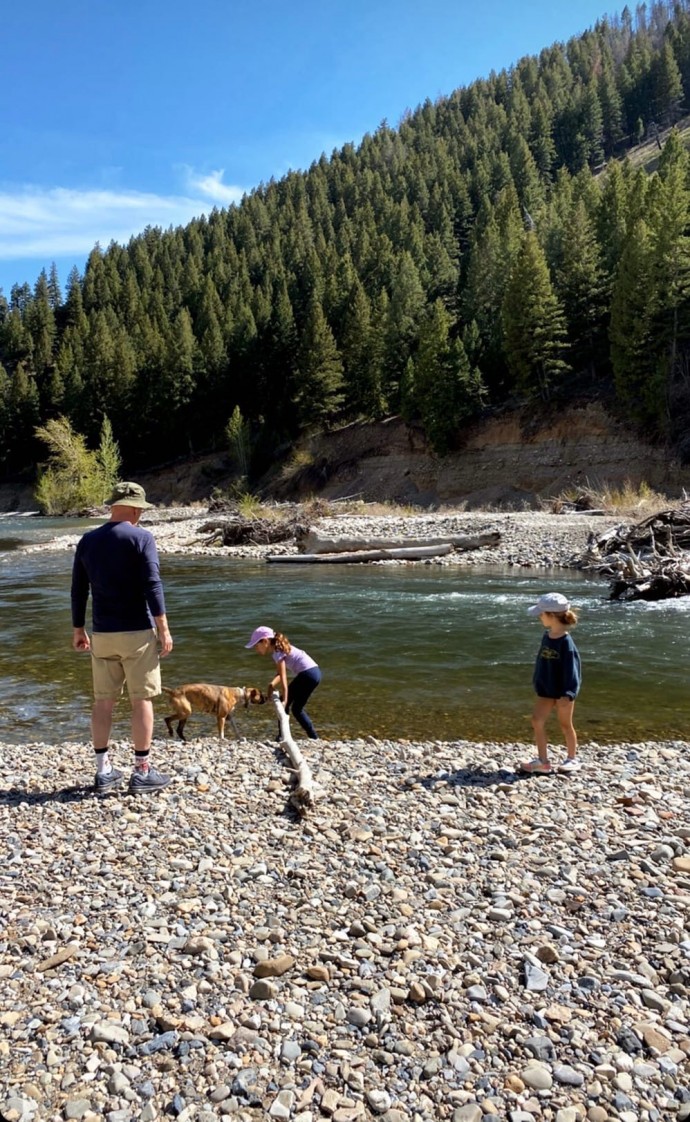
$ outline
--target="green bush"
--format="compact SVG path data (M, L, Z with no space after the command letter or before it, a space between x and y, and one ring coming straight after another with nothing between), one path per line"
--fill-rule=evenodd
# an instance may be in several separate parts
M102 505L118 480L121 461L118 446L114 440L109 419L105 417L102 424L99 448L91 452L86 446L85 438L74 430L66 417L58 417L37 428L34 434L48 446L50 453L47 463L40 466L35 498L43 514L52 515L79 514L92 507Z

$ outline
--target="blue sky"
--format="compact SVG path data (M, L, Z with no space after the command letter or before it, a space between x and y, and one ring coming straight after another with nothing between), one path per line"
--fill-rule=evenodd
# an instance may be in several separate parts
M347 141L357 142L386 118L392 126L427 97L434 99L554 42L580 33L609 11L594 0L489 0L253 0L119 0L31 0L6 6L2 19L3 95L0 104L0 286L8 295L13 282L34 284L40 270L56 260L62 284L74 263L81 269L94 242L125 241L148 225L179 225L215 206L226 206L263 181L303 167Z

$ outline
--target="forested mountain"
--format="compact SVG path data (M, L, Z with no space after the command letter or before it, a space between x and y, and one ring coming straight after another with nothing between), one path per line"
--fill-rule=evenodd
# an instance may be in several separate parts
M603 19L590 31L405 115L396 129L384 122L373 134L247 195L240 204L166 231L149 228L124 246L94 247L82 277L73 270L63 299L55 268L0 300L0 469L7 477L35 461L35 426L61 414L95 443L106 414L129 469L221 446L236 406L253 445L255 470L306 430L397 412L422 424L433 448L442 453L452 448L464 421L490 405L607 391L621 413L649 434L681 444L690 408L690 157L672 125L685 113L690 87L690 0ZM644 137L661 133L666 143L652 174L625 158Z

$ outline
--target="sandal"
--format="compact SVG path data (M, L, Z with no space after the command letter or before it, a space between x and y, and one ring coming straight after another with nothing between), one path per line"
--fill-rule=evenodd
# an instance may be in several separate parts
M551 763L548 761L543 761L537 758L530 761L522 762L518 764L518 771L525 774L542 774L544 775L551 774L553 770Z

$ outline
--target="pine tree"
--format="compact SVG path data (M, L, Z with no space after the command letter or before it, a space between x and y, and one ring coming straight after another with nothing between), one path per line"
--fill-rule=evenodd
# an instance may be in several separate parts
M40 412L39 396L34 377L28 372L24 363L19 361L13 373L7 397L7 407L6 412L9 441L6 451L9 468L22 467L26 462L35 463L36 449L34 431L39 420Z
M631 230L624 248L617 274L612 297L610 331L611 355L617 398L626 416L637 423L646 432L656 436L665 430L665 376L659 360L659 351L653 328L653 307L649 297L653 287L653 255L649 230L643 220L638 219Z
M654 99L654 110L656 118L663 121L673 120L675 116L679 116L680 112L674 114L674 110L678 110L683 97L683 87L680 71L671 44L667 41L663 45L654 63L651 79Z
M398 259L392 282L389 308L385 394L391 402L397 402L399 393L399 381L405 365L416 343L417 333L425 305L425 296L419 273L409 252L404 251Z
M483 383L477 371L472 371L461 339L451 339L451 318L441 301L437 300L428 314L420 330L419 345L415 361L412 399L414 413L420 417L429 443L437 454L444 455L452 448L460 424L481 407L484 395Z
M666 373L666 382L668 390L682 372L690 345L690 158L675 129L671 133L660 158L658 176L653 177L649 199L649 218L653 290L649 295L654 317L654 330Z
M368 419L380 419L384 412L380 379L382 370L372 361L372 329L370 305L362 285L357 279L351 291L344 323L341 349L344 367L346 403L348 412L354 416L362 416Z
M320 303L314 298L311 303L298 354L296 400L299 427L303 429L322 426L330 427L339 414L343 401L343 365L333 334L326 320Z
M605 281L602 270L600 249L584 203L581 199L571 207L562 230L555 276L555 292L563 307L567 324L570 349L569 359L575 370L588 366L593 370L597 359L601 357L606 301Z
M518 392L525 397L540 396L547 400L554 386L559 384L569 369L565 356L567 350L565 316L553 290L545 257L535 232L527 231L510 275L503 306L503 319L507 360L515 376Z

